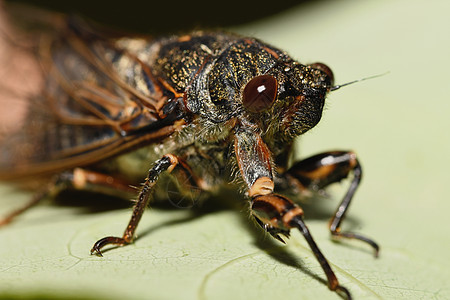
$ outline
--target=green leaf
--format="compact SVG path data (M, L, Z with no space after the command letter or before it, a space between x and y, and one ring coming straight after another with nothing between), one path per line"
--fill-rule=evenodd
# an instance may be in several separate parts
M300 156L305 157L317 152L334 149L351 149L357 152L364 168L364 177L343 227L372 236L381 246L380 258L375 259L368 246L356 241L331 242L327 228L327 219L332 213L347 184L330 189L331 198L305 205L306 221L317 243L331 263L341 283L350 290L355 299L449 299L450 295L448 280L450 276L448 225L448 213L450 209L448 175L450 144L449 135L449 42L448 35L450 2L442 1L324 1L303 6L259 23L235 29L240 32L257 36L287 51L302 62L324 61L334 70L337 84L389 71L388 75L346 87L331 94L321 124L302 138ZM214 198L206 208L197 210L151 209L145 213L138 230L139 237L134 244L104 252L104 258L89 255L89 251L95 241L107 235L121 235L129 219L132 209L125 208L93 212L89 207L44 203L20 216L14 223L0 229L0 295L4 298L131 299L339 299L324 283L325 276L303 238L298 232L294 232L285 246L265 236L250 222L246 209L214 208ZM0 213L4 214L26 202L31 194L3 184L0 188Z

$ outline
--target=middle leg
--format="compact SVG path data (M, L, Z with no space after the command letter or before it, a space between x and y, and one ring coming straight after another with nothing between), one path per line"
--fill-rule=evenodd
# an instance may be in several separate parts
M166 171L171 172L175 169L181 173L184 173L186 178L190 179L190 184L195 185L200 189L203 186L200 180L191 174L191 169L183 160L172 154L167 154L154 163L156 164L149 170L148 175L139 193L138 198L133 210L132 216L124 232L122 237L108 236L97 241L91 249L91 254L96 254L102 257L101 249L107 245L111 244L114 245L123 246L132 243L134 238L136 229L145 209L149 203L152 190L158 179L161 174Z
M284 175L291 184L291 185L302 189L306 188L315 191L321 190L331 184L343 180L353 173L353 178L347 191L329 223L329 228L332 235L337 238L341 237L360 240L370 245L375 251L375 256L378 256L379 248L378 244L371 239L360 234L352 232L341 231L341 225L347 213L352 199L360 183L362 176L362 168L356 156L353 152L345 151L334 151L319 154L298 162L291 167Z

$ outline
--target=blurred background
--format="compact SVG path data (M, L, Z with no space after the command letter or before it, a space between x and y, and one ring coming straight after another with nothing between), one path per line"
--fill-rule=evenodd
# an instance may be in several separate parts
M310 0L289 0L278 3L271 1L262 1L258 2L231 0L221 2L201 1L182 1L178 0L166 1L145 1L141 0L121 1L88 1L84 0L80 1L71 0L67 1L46 0L38 1L6 1L12 3L31 4L46 9L64 13L78 15L104 24L117 29L149 34L170 34L188 31L198 28L222 28L250 23L288 10L293 7L310 2L318 2Z

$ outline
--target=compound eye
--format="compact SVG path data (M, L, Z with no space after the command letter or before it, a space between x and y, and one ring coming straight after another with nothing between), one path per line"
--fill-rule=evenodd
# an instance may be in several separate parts
M253 112L260 112L265 110L271 107L276 98L277 94L277 88L278 84L276 79L272 76L268 75L261 75L255 77L248 82L244 89L243 96L243 105L248 111Z
M334 75L331 69L326 65L318 62L318 63L311 64L310 67L314 69L318 69L318 70L322 71L327 74L331 81L331 85L334 85Z

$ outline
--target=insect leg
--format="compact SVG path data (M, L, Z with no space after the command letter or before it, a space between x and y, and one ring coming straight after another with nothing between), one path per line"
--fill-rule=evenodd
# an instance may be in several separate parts
M44 188L38 192L34 194L31 200L29 201L23 206L11 212L0 220L0 226L3 226L8 224L11 222L18 216L39 203L48 196L57 194L60 190L57 186L56 180L52 179L50 183Z
M303 220L303 210L297 205L287 198L273 193L274 185L271 164L270 152L259 134L247 128L241 128L236 132L235 139L235 152L239 168L248 188L248 195L251 199L251 212L258 224L262 226L265 230L278 240L283 241L279 234L289 235L290 229L295 228L300 230L318 261L327 277L329 289L344 294L348 299L352 299L348 290L340 285L337 278L327 260L318 247Z
M13 221L13 219L27 210L36 205L46 198L55 196L62 191L70 187L79 190L93 191L117 196L118 191L128 195L135 192L135 189L131 187L128 183L109 175L104 174L80 168L76 168L73 170L69 170L53 176L47 184L43 188L33 195L32 199L23 206L11 212L6 216L0 220L0 227Z
M308 228L303 221L303 210L297 205L287 198L273 193L265 194L264 190L255 187L253 190L260 190L262 194L257 192L252 198L251 206L252 214L258 223L269 233L277 239L284 242L279 235L280 233L288 236L290 228L298 228L306 240L315 256L322 268L327 278L328 286L330 290L340 292L346 295L347 299L351 299L351 295L347 289L339 284L338 280L327 260L318 247L313 238ZM268 178L260 178L256 181L254 186L263 185L267 186Z
M293 183L291 184L314 190L319 190L333 183L338 182L346 178L353 172L353 178L347 191L330 222L329 227L332 235L337 238L342 237L364 241L374 248L375 252L375 256L378 256L379 246L371 239L357 233L349 232L342 232L340 227L345 217L354 194L360 183L362 176L362 168L354 153L346 151L334 151L319 154L298 162L291 167L285 175Z
M110 244L122 246L132 243L137 226L150 199L151 191L161 173L165 171L171 172L180 162L178 158L171 154L167 154L157 161L153 167L149 170L148 175L139 193L138 198L133 210L132 216L126 228L122 237L118 237L108 236L97 241L91 249L91 254L96 254L102 257L101 249L105 246Z

